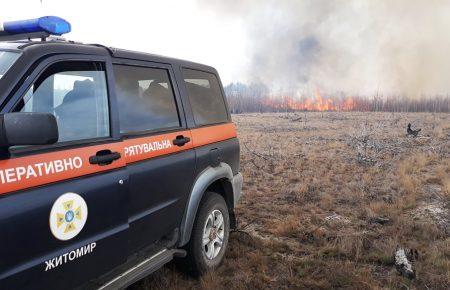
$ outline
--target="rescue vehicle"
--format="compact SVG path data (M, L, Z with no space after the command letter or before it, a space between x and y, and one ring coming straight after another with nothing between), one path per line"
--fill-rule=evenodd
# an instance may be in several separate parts
M0 23L0 289L44 289L87 288L114 289L127 287L175 258L179 258L193 274L199 275L217 268L223 261L230 231L236 224L234 209L240 197L243 179L239 171L239 144L217 71L212 67L191 62L149 54L63 40L60 36L71 31L70 23L61 18L49 16L29 20Z

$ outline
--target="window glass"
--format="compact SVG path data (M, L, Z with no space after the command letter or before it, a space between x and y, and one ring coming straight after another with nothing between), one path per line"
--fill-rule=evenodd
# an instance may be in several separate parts
M189 69L183 69L183 73L184 79L188 93L189 100L192 108L195 122L198 125L205 125L226 122L228 121L228 115L226 109L225 103L217 77L213 74Z
M102 64L78 62L65 62L55 64L48 68L33 84L21 101L15 111L26 112L41 112L54 114L57 120L59 133L59 138L58 142L62 142L106 137L110 136L109 123L108 97L105 73Z
M4 77L3 76L10 68L19 57L20 55L19 53L6 51L0 51L0 78Z
M116 91L119 107L120 127L121 133L126 133L159 130L180 127L180 123L175 98L169 76L168 71L164 69L137 67L136 66L114 65L114 70L116 86Z

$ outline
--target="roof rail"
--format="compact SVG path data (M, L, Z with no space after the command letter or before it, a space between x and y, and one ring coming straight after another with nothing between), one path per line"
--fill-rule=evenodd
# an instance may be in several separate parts
M100 44L93 43L95 44L87 44L89 45L103 48L107 50L109 52L111 56L113 56L116 50L114 47L110 47Z
M29 33L10 35L1 35L0 37L0 41L7 41L28 40L40 38L40 39L44 40L51 35L45 32L36 32L34 33Z

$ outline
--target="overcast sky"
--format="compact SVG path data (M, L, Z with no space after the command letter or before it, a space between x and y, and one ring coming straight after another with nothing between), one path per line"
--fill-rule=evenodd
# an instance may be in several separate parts
M0 17L4 20L24 19L48 15L60 16L72 23L72 32L65 37L69 39L153 53L200 62L217 68L225 84L234 81L263 83L276 90L311 95L318 89L325 93L345 93L351 95L397 95L418 96L450 93L450 53L450 1L438 0L199 0L132 0L120 1L88 0L30 0L10 0L2 2Z
M40 0L14 0L12 1L2 1L0 17L2 21L32 18L49 15L59 16L69 21L72 25L72 32L64 37L68 39L89 43L99 43L110 46L159 54L198 62L214 66L218 69L224 83L243 78L240 74L246 62L246 46L244 33L238 19L220 19L209 9L204 8L202 4L194 0L173 0L151 1L129 0L124 1L82 0L42 0L42 5Z

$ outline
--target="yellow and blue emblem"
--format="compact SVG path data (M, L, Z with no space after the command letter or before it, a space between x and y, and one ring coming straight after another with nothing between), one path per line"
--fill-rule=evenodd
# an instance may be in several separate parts
M73 238L80 233L86 223L88 211L87 204L81 196L75 193L67 193L60 196L54 203L50 213L50 228L53 235L60 240L68 240Z

